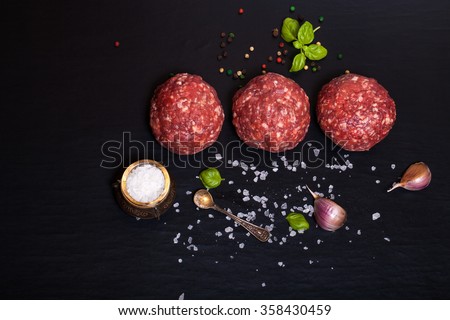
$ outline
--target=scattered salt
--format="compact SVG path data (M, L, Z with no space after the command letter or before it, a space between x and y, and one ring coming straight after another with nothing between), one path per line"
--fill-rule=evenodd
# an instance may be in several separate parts
M374 167L373 165L371 168L372 171L375 171L376 169L375 165Z
M183 260L181 258L177 260L179 261L177 262L182 263Z
M186 191L186 195L188 195L192 194L192 191Z
M239 246L240 249L243 249L245 245L244 243L240 243Z
M177 202L173 204L174 209L175 208L179 207L179 203Z
M234 184L234 182L235 181L231 180L227 183L230 185Z
M193 228L193 226L192 225L188 225L187 229L190 230L194 229Z
M224 231L227 233L229 233L233 231L233 228L231 227L226 227Z
M391 169L395 169L396 165L395 164L391 164Z
M220 160L224 158L223 157L220 153L219 153L215 154L215 156L216 160Z
M377 213L373 213L372 216L372 220L376 220L380 218L381 214L380 216L380 213L376 212Z
M390 242L390 238L386 237L383 239L388 242Z

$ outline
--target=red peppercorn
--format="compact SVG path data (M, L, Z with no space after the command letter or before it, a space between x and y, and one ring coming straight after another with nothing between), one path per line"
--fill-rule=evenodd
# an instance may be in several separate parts
M115 41L114 44L115 47L119 47L120 46L120 42L119 41Z
M267 68L266 64L262 64L261 67L262 69L266 69Z
M281 57L277 57L276 61L277 63L281 63L282 62L282 58Z
M279 45L280 48L283 48L284 46L284 42L280 42Z
M243 14L244 13L244 9L242 8L240 8L238 12L239 14Z

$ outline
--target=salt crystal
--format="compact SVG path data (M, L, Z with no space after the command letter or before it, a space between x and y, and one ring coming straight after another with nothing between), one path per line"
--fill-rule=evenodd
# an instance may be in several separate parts
M256 195L254 197L253 195L253 200L257 202L261 202L261 197L260 197Z
M313 264L313 261L311 260L309 260L309 264Z
M308 247L306 246L303 247L304 250L308 250Z
M278 265L281 267L284 266L284 263L280 261L279 263L278 261Z
M283 203L280 208L284 210L285 209L287 209L287 203Z
M220 160L224 157L219 153L215 154L215 156L216 160Z
M357 230L357 235L361 235L361 230Z
M177 202L173 204L174 209L175 208L179 207L179 203Z
M248 190L246 189L244 189L242 193L244 196L248 196L250 194Z
M277 169L276 167L272 169L273 172L277 172L278 171L278 167Z
M377 213L373 213L372 216L372 220L376 220L380 218L381 214L380 216L380 213L376 212Z
M233 233L230 233L228 237L228 238L232 240L236 238L234 236Z
M296 231L292 230L289 235L292 237L293 237L298 233Z
M316 157L318 157L319 153L320 153L320 149L315 148L314 150L313 148L313 152Z
M275 208L278 208L278 206L277 202L274 202L273 204Z
M179 261L177 262L182 263L183 260L181 258L177 260Z
M383 239L388 242L390 242L390 238L386 237Z
M239 246L240 249L243 249L245 245L244 243L240 243Z
M238 160L234 160L232 163L233 168L234 167L237 167L239 165L239 161Z
M395 164L391 164L391 169L395 169L396 165Z
M192 191L186 191L186 195L188 195L192 194Z
M317 243L318 245L322 243L323 241L319 239L318 238Z
M192 237L189 237L187 241L188 241L189 244L191 244L193 239Z
M380 183L380 180L375 180L375 183L378 184Z
M246 202L250 200L250 197L246 196L242 199L245 203Z
M181 212L179 211L181 210L177 208L175 211L177 213Z
M230 185L234 184L234 182L235 181L231 180L229 181L228 182L229 186Z
M372 171L375 171L376 169L375 165L374 167L373 165L371 168Z
M233 228L231 227L226 227L225 230L226 233L229 233L233 231Z
M256 177L253 179L253 183L254 181L255 183L258 181L258 177Z
M178 300L184 300L184 295L186 294L183 293L179 296Z
M188 225L187 229L190 230L194 229L193 228L193 226L192 225Z
M261 285L262 287L266 287L266 283L264 281Z
M301 163L301 167L302 169L306 169L307 167L306 163L302 161Z
M156 200L160 196L164 189L165 181L164 175L160 169L153 165L149 164L146 164L135 167L129 174L127 178L126 188L131 197L136 200L140 202L147 203Z
M209 219L210 218L214 218L214 215L212 214L208 214Z
M242 162L241 161L240 165L243 170L247 171L249 167L248 166L246 163Z
M222 236L222 233L219 231L218 231L214 234L218 237Z

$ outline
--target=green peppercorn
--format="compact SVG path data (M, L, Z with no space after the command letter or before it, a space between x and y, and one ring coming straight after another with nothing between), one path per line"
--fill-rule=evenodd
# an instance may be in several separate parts
M344 54L340 53L337 55L337 59L342 60L343 59L343 55Z
M233 74L233 71L230 69L227 69L226 73L229 77L230 76Z
M323 22L324 20L324 16L319 16L319 20L318 18L319 22Z
M290 12L294 12L296 8L294 7L296 6L291 5L290 8Z

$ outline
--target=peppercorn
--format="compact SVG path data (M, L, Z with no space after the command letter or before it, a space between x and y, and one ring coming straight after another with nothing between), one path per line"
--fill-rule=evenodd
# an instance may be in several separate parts
M318 22L323 22L324 20L324 16L319 16L318 20L320 21Z
M219 68L219 72L222 73L224 73L224 68Z
M235 36L236 35L232 32L231 31L228 35L229 37L234 38Z
M220 61L224 58L223 57L222 55L218 55L217 58L218 61Z
M241 76L242 75L242 71L240 70L239 70L236 72L237 76Z
M119 47L120 46L120 42L119 41L115 41L114 44L115 47Z
M278 37L279 35L279 30L280 29L276 28L272 30L272 36L274 37Z
M281 63L282 62L282 58L281 57L277 57L276 61L277 63Z
M228 52L227 51L223 51L222 54L223 58L226 58L228 56Z
M245 69L243 69L241 70L243 75L245 75L247 72L247 70Z
M226 33L225 32L221 32L220 35L221 38L225 38L226 37Z
M245 59L249 59L250 56L247 52L244 56Z
M233 79L238 79L238 76L235 72L233 75Z
M262 74L266 74L268 72L266 70L262 70Z
M345 70L345 73L348 74L350 73L350 70L346 69L348 70Z
M284 46L284 42L280 42L279 45L280 48L283 48Z
M273 60L273 57L272 56L268 56L267 60L270 62L274 61Z
M252 46L250 46L249 49L249 51L253 52L254 51L254 47Z
M281 51L277 51L277 56L281 56L282 55Z
M233 41L233 37L229 36L227 39L227 42L230 43Z
M266 69L267 67L267 65L266 64L262 64L261 67L262 69Z
M296 6L291 5L290 8L290 12L294 12L296 8L294 7Z
M305 71L309 69L308 65L305 65L303 69L305 70Z
M312 67L312 72L316 72L317 71L317 67Z
M220 45L221 48L223 48L227 45L226 44L225 42L221 42Z
M343 55L344 54L340 53L337 55L337 59L342 60L343 59Z
M241 7L238 11L239 14L243 14L244 13L244 9L242 8Z
M283 51L283 55L287 56L288 54L288 50L286 49L284 50Z
M242 74L238 77L241 79L245 79L245 75L243 74Z
M234 72L230 69L229 68L226 72L228 76L231 76L233 73Z

